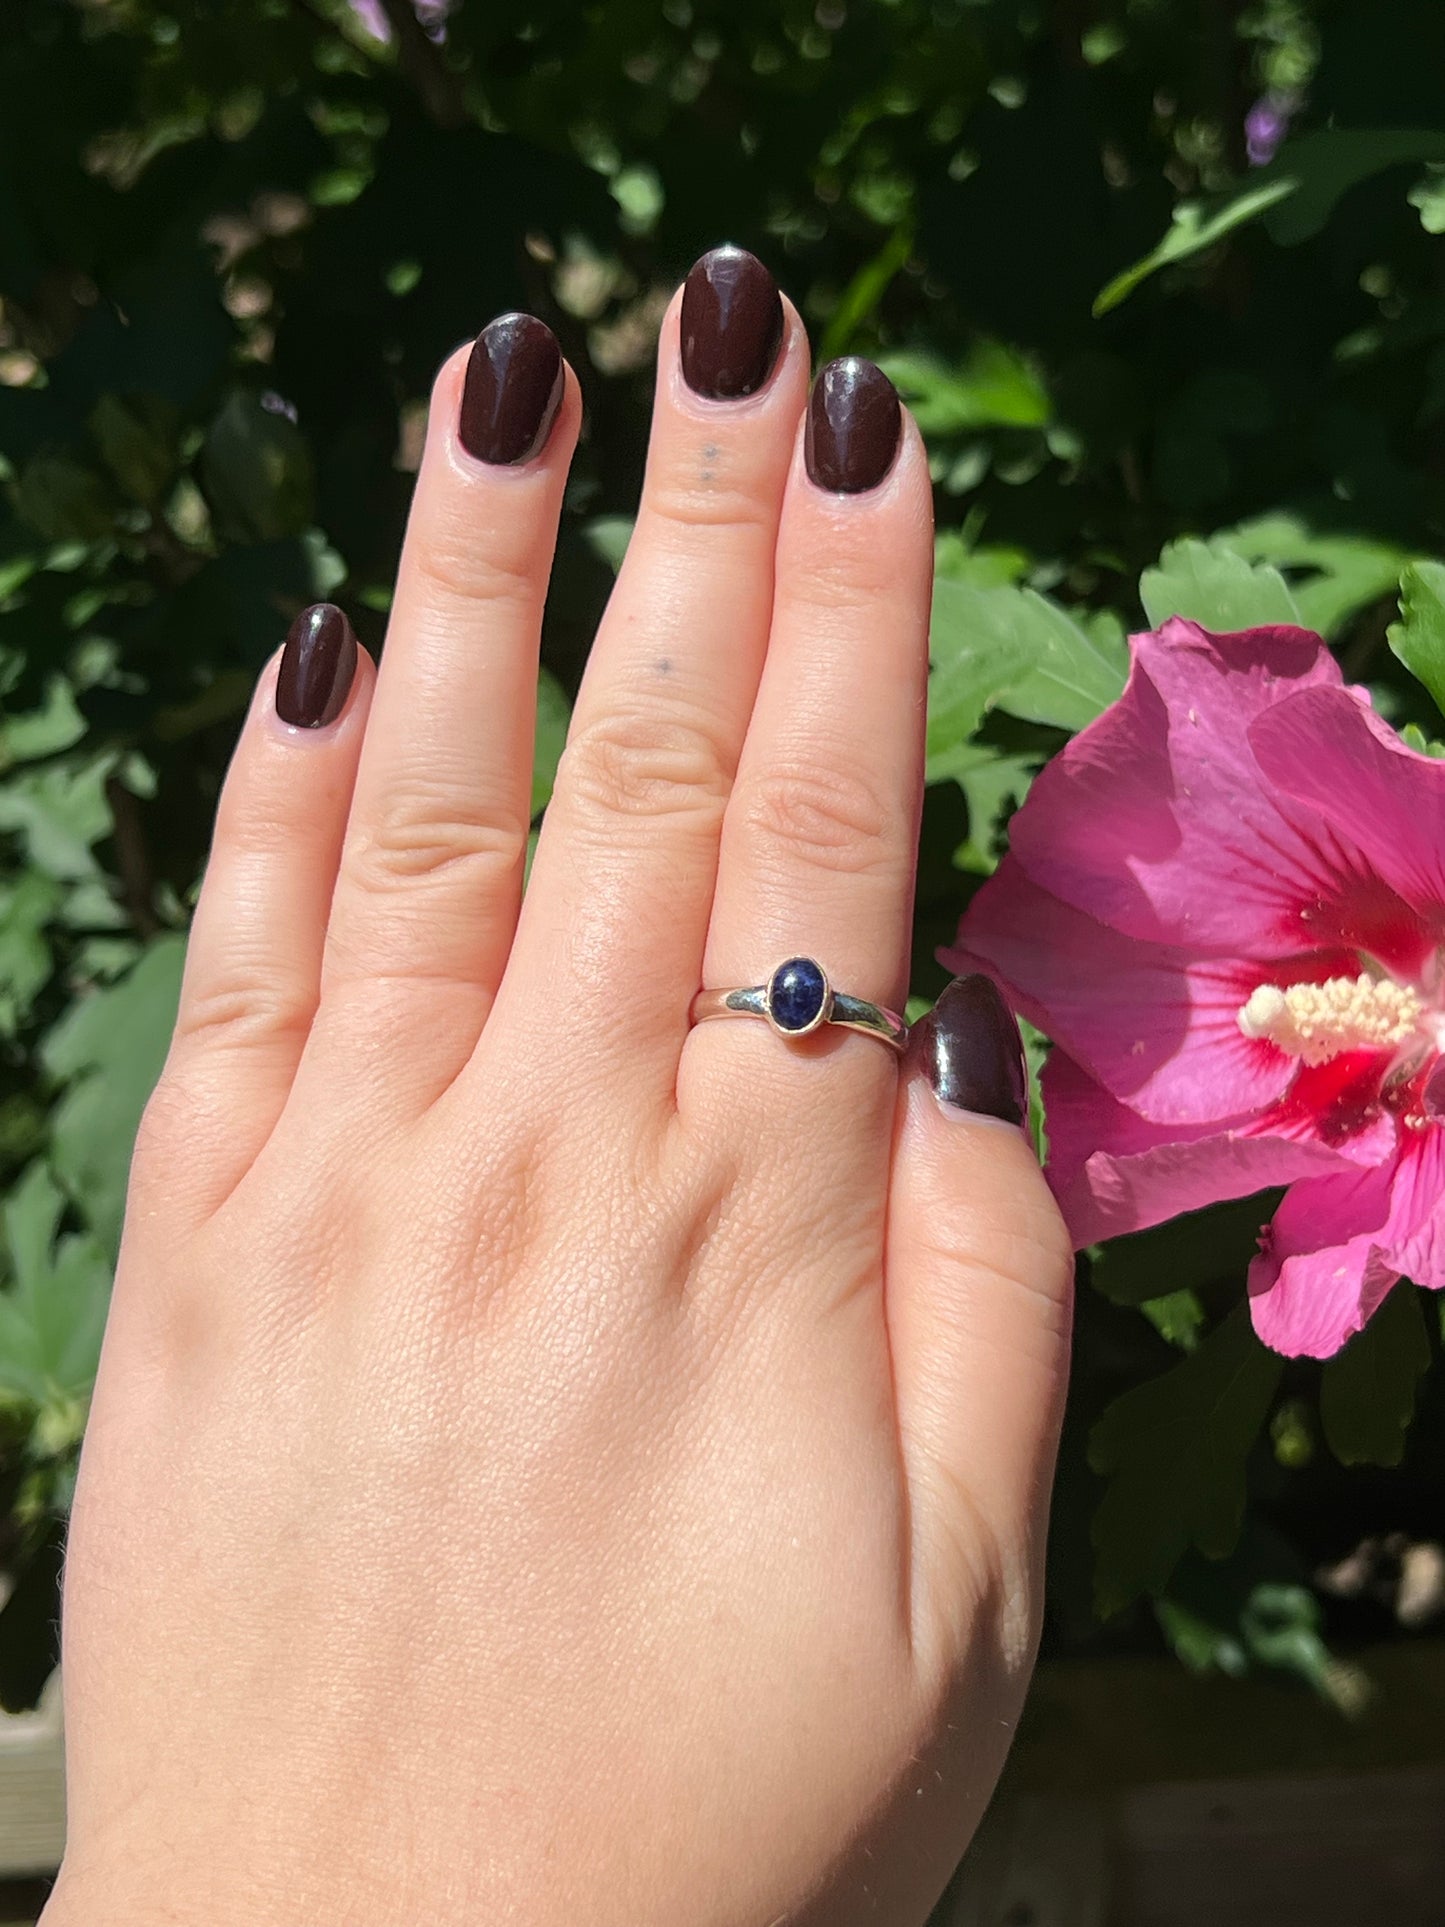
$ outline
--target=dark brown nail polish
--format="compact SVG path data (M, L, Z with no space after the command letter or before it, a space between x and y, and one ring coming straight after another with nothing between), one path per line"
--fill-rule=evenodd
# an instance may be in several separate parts
M972 974L951 981L931 1011L915 1028L910 1038L910 1052L917 1052L936 1097L949 1107L1022 1125L1028 1116L1027 1074L1019 1028L995 983L983 974Z
M747 251L732 245L716 248L698 259L684 283L680 332L682 373L690 388L707 399L728 400L749 396L764 386L772 373L782 341L784 320L781 298L774 279L763 263Z
M305 608L294 620L288 632L275 690L276 711L283 722L308 729L320 728L334 721L344 706L354 678L357 660L357 641L349 621L340 608L327 602Z
M805 462L810 479L821 488L840 493L865 492L881 482L894 462L901 434L901 411L897 391L886 375L873 363L858 357L844 357L825 365L815 380L807 415L805 438Z
M561 401L564 379L561 349L552 330L535 316L512 312L490 322L475 341L467 368L459 417L459 436L466 450L479 460L496 465L514 465L531 459L544 445Z

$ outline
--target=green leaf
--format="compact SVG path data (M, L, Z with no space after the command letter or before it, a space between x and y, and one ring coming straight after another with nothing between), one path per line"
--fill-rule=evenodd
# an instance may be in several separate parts
M29 864L57 879L78 881L94 877L98 871L90 848L108 832L112 820L105 796L105 779L115 764L109 755L81 762L46 764L16 772L0 784L0 831L15 831L23 840Z
M870 321L892 282L908 261L913 245L912 230L905 224L895 231L881 249L858 269L845 289L829 321L818 351L819 362L823 363L846 352L860 329Z
M1076 731L1092 720L1122 692L1128 659L1120 630L1100 625L1083 627L1037 591L1007 586L976 588L947 576L935 580L931 644L935 672L930 686L929 749L932 781L940 758L970 738L986 711L995 705L1024 720Z
M1123 303L1137 287L1162 268L1201 253L1238 228L1254 220L1295 192L1297 183L1283 178L1266 179L1262 175L1247 187L1206 199L1181 201L1173 210L1169 229L1153 250L1109 281L1094 300L1092 313L1099 318Z
M1294 513L1265 515L1216 535L1213 542L1254 562L1264 562L1290 571L1289 589L1304 626L1328 638L1338 633L1348 619L1392 591L1410 556L1396 544L1350 533L1314 532Z
M1206 1319L1204 1309L1195 1292L1186 1288L1174 1291L1158 1298L1143 1301L1139 1309L1165 1340L1184 1352L1193 1352Z
M1156 568L1144 571L1140 584L1140 598L1151 626L1157 629L1170 616L1182 616L1217 634L1276 624L1301 625L1301 613L1282 575L1275 568L1251 563L1219 541L1207 542L1189 538L1167 545Z
M4 1206L4 1228L13 1279L10 1289L0 1294L0 1388L44 1408L87 1398L94 1377L109 1296L111 1272L99 1243L88 1235L56 1236L64 1198L43 1162L32 1163Z
M1297 1396L1283 1400L1277 1407L1270 1420L1270 1437L1276 1462L1287 1470L1300 1470L1312 1463L1315 1456L1316 1435L1317 1427L1313 1407Z
M534 820L550 801L557 768L565 742L570 716L570 706L565 692L555 676L544 668L539 673L537 696L531 802L531 814Z
M163 742L177 742L241 712L248 705L255 679L238 671L224 671L213 679L199 695L185 703L165 706L154 711L152 725L155 736Z
M1176 1576L1167 1596L1155 1602L1156 1616L1177 1657L1194 1672L1220 1671L1233 1678L1261 1668L1293 1673L1322 1698L1346 1713L1358 1712L1369 1692L1369 1682L1359 1670L1331 1652L1323 1639L1320 1602L1310 1588L1275 1577L1253 1577L1263 1564L1278 1565L1280 1553L1257 1529L1230 1560L1209 1568L1191 1559Z
M1241 1304L1195 1351L1166 1373L1130 1389L1107 1408L1090 1434L1090 1465L1110 1481L1093 1522L1096 1604L1101 1617L1117 1612L1141 1594L1162 1592L1183 1553L1191 1544L1211 1558L1223 1558L1235 1544L1244 1514L1246 1460L1267 1416L1283 1367L1283 1359L1263 1347L1252 1333L1247 1306Z
M1323 1699L1340 1706L1343 1711L1359 1710L1355 1669L1342 1665L1328 1649L1321 1634L1322 1617L1319 1601L1307 1587L1267 1582L1254 1587L1240 1616L1240 1625L1250 1657L1259 1664L1295 1673Z
M1022 355L1001 343L985 340L975 345L960 363L950 363L926 351L905 351L883 357L880 364L906 399L925 436L945 436L985 427L1031 428L1045 425L1053 416L1047 387Z
M948 530L939 534L935 542L935 577L948 576L977 589L1015 584L1028 573L1031 558L1023 548L999 546L974 546L961 531Z
M620 568L631 538L635 518L623 515L604 515L591 518L583 527L582 534L589 548L616 573Z
M1006 621L1000 621L990 597L1015 595L1013 589L978 590L946 576L934 582L930 635L931 676L929 680L927 742L929 782L954 775L959 751L968 746L985 713L1012 682L1024 675L1029 659L1025 642Z
M230 394L208 428L200 457L200 476L208 502L219 527L235 542L262 543L300 534L311 523L314 492L313 465L309 448L299 428L286 416L267 407L259 395L239 388Z
M132 1145L144 1106L164 1061L175 1019L185 944L181 936L167 935L150 944L132 970L116 984L93 992L75 1003L47 1037L41 1054L51 1075L71 1083L53 1115L53 1161L56 1174L105 1246L114 1249L118 1244Z
M1409 564L1400 575L1400 620L1386 631L1390 647L1407 669L1422 683L1441 710L1445 713L1445 564L1433 561L1421 561Z
M1445 758L1445 743L1433 738L1426 737L1423 731L1415 723L1407 723L1400 732L1401 738L1407 746L1422 754L1435 759Z
M1128 652L1121 623L1101 611L1082 623L1074 621L1060 606L1030 588L1011 592L1021 603L1016 618L1032 653L1032 668L1000 697L999 707L1018 718L1076 732L1121 695L1128 672Z
M85 722L75 702L71 686L62 676L55 676L49 682L43 704L36 709L5 717L0 738L0 760L6 763L20 763L54 755L73 746L85 733Z
M1405 1282L1396 1285L1363 1330L1326 1364L1321 1377L1320 1414L1325 1437L1336 1458L1346 1465L1365 1463L1392 1466L1400 1464L1414 1411L1418 1382L1430 1366L1431 1353L1418 1291Z
M1418 209L1422 226L1428 234L1445 234L1445 167L1433 163L1428 167L1424 176L1410 191L1407 197L1409 203Z
M1280 245L1293 245L1313 238L1323 229L1342 196L1354 186L1391 167L1410 162L1445 159L1445 134L1438 129L1334 129L1313 130L1285 144L1270 170L1295 181L1295 194L1268 213L1266 225L1272 239Z
M154 396L138 394L124 398L110 393L102 394L91 413L89 426L107 466L124 491L137 502L150 505L156 504L175 478L179 459L178 441L179 413L174 406Z
M1035 1152L1041 1164L1047 1160L1047 1121L1041 1085L1041 1079L1050 1048L1050 1039L1020 1015L1017 1020L1024 1049L1029 1088L1029 1131Z
M20 474L14 496L17 513L28 526L50 542L87 544L105 538L113 529L116 506L108 481L68 452L46 450L29 461Z
M1242 1676L1249 1671L1249 1658L1242 1640L1232 1631L1180 1601L1167 1597L1156 1600L1154 1608L1161 1630L1178 1659L1191 1671L1201 1673L1217 1670L1232 1678Z
M992 874L999 861L995 835L1001 817L1024 800L1039 765L1038 756L1005 752L990 744L970 743L961 745L955 755L938 759L938 767L931 771L930 780L951 776L964 792L969 811L969 836L953 853L953 863L959 870L982 876Z
M1310 132L1286 143L1272 163L1245 182L1237 183L1215 195L1176 204L1167 234L1151 252L1112 279L1096 298L1093 311L1099 317L1121 304L1141 283L1165 266L1196 256L1247 223L1263 218L1273 241L1287 246L1312 238L1325 224L1345 191L1389 167L1411 160L1433 160L1445 157L1445 135L1436 130L1384 129L1327 129Z
M1195 1292L1225 1281L1240 1279L1257 1249L1260 1230L1268 1221L1283 1193L1272 1189L1177 1216L1160 1225L1113 1239L1093 1252L1090 1271L1092 1285L1114 1304L1134 1306L1182 1292Z
M36 870L23 871L11 884L0 883L0 1033L13 1033L29 1011L34 998L48 980L52 969L51 950L44 931L59 911L64 892L55 880Z

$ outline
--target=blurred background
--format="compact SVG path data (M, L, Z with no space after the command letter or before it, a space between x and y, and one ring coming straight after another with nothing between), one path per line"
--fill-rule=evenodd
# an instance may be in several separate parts
M1445 650L1445 8L1438 0L207 0L203 0L3 0L0 49L0 1701L20 1718L0 1738L0 1875L53 1866L57 1778L52 1674L62 1529L113 1266L132 1131L163 1054L216 794L253 678L300 606L329 596L379 648L434 368L497 311L523 306L550 321L581 379L588 417L568 496L545 637L535 807L542 811L580 665L626 538L641 476L658 316L696 254L725 239L759 253L802 310L820 360L853 350L879 358L912 403L931 448L940 529L933 657L952 679L931 727L914 990L925 1001L943 981L932 955L996 856L1033 771L1116 687L1124 633L1175 608L1233 628L1287 601L1422 747L1445 728L1386 646L1402 620L1423 650ZM1326 1367L1264 1354L1234 1310L1264 1198L1123 1240L1082 1260L1075 1377L1055 1519L1045 1660L995 1822L947 1907L957 1922L1445 1921L1445 1424L1439 1304L1402 1285L1365 1337ZM1078 667L1026 698L968 680L985 643Z

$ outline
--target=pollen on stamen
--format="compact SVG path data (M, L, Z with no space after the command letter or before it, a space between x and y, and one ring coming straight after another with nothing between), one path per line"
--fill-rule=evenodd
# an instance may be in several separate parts
M1267 1041L1310 1066L1324 1064L1345 1051L1355 1049L1397 1049L1415 1034L1425 1009L1420 996L1409 987L1364 973L1355 978L1338 977L1317 983L1300 983L1284 988L1270 984L1259 985L1236 1015L1238 1026L1244 1037Z

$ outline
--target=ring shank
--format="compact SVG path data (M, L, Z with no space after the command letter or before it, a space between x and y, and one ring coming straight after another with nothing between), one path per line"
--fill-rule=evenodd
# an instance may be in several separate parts
M900 1052L907 1046L907 1025L895 1011L833 990L825 1023L851 1029L874 1037ZM693 999L690 1018L694 1024L711 1019L729 1017L758 1017L770 1022L767 1001L767 985L719 990L700 990Z

